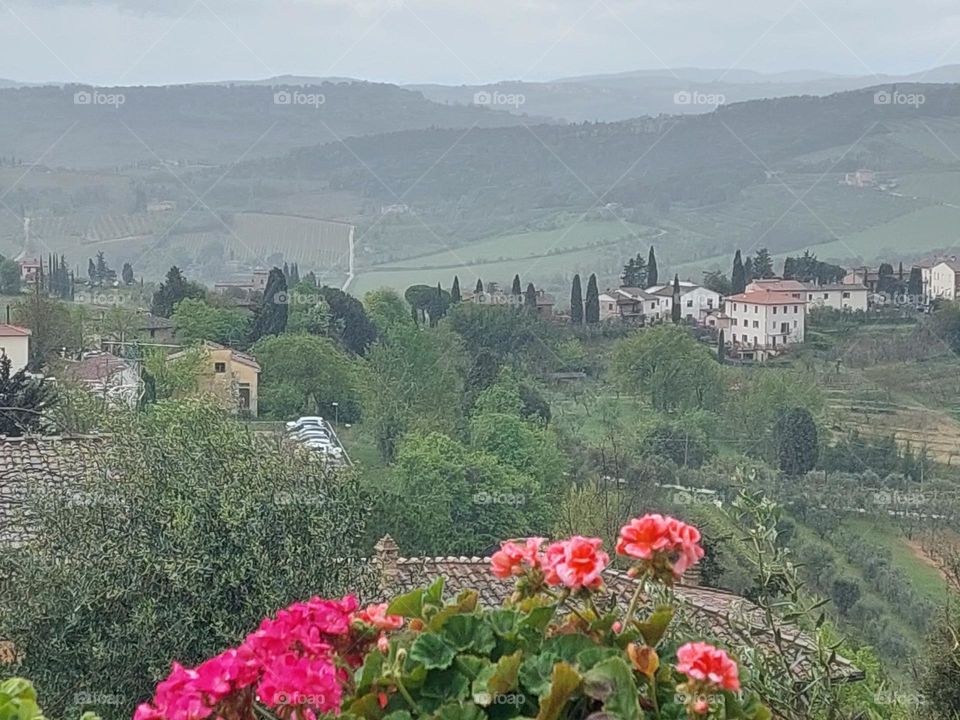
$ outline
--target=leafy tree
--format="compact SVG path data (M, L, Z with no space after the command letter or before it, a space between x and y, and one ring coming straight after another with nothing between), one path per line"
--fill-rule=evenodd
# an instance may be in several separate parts
M752 278L759 279L768 279L774 277L774 272L773 261L768 248L761 248L755 253L752 264Z
M16 670L34 679L52 717L65 717L78 689L107 689L124 700L122 706L103 706L106 719L129 718L137 704L152 696L155 681L168 671L173 657L190 667L238 642L267 615L297 599L365 590L364 547L368 502L354 478L320 463L312 456L264 439L223 415L219 408L197 401L157 403L147 413L115 413L109 417L107 439L89 455L90 471L71 473L70 488L33 486L26 499L35 524L36 540L0 556L0 635L24 650ZM64 467L76 461L72 452L58 459Z
M647 263L647 280L648 286L653 286L658 284L659 276L658 265L656 260L654 247L651 245L649 252Z
M491 352L498 361L510 360L522 364L532 372L554 366L558 360L559 331L556 326L546 321L537 313L518 313L505 306L484 305L469 303L461 303L453 308L443 322L463 338L468 354L474 356L483 351Z
M399 438L410 432L448 431L458 424L464 389L464 380L469 362L459 336L444 327L419 331L407 317L404 323L394 323L368 353L363 382L362 403L365 427L372 431L383 459L393 459Z
M462 299L459 280L458 276L455 276L453 282L451 289L451 303L459 303Z
M571 322L576 325L582 325L584 318L584 307L580 275L576 274L573 279L571 293L571 308L570 312L571 318Z
M538 491L532 479L503 462L494 454L470 448L447 434L436 432L427 435L411 434L400 443L390 482L379 495L378 522L406 551L420 555L481 555L502 538L544 534L547 528L537 524L525 510L525 501ZM417 513L408 512L409 497L418 497Z
M635 258L630 258L625 266L621 275L621 280L622 286L640 288L644 288L649 286L648 279L648 273L647 262L639 252Z
M160 400L199 398L201 394L198 379L208 361L208 353L200 347L194 347L186 350L174 358L170 358L164 350L159 348L145 350L143 363L145 383L149 377L150 395L146 400L151 403Z
M877 292L891 295L896 294L897 288L897 280L895 275L893 266L888 263L882 263L879 267L878 271Z
M591 273L588 283L585 304L585 319L587 324L594 324L599 322L600 316L599 294L596 275Z
M367 314L381 336L385 335L397 328L403 328L412 327L410 312L407 303L392 289L380 289L366 293L363 300L363 304Z
M841 615L846 616L861 597L861 588L859 583L852 579L840 577L834 580L830 588L830 596Z
M7 295L19 295L21 288L21 273L19 265L14 261L10 259L4 259L0 264L0 294Z
M121 272L121 278L124 284L128 286L134 283L134 272L132 266L129 262L123 264Z
M739 294L744 292L746 287L747 282L745 268L742 260L741 251L738 249L735 254L731 279L731 288L733 294Z
M72 313L68 305L42 293L37 285L31 293L12 306L12 316L15 323L31 330L30 347L30 368L36 371L40 370L48 360L64 349L75 350L83 350L83 326L81 313L85 308L77 308L76 313Z
M612 374L618 385L625 391L642 395L658 410L698 409L710 409L718 407L724 395L724 381L721 369L711 351L696 341L686 328L673 325L663 325L637 332L617 342L613 349Z
M366 313L360 301L337 288L325 286L320 288L320 292L330 309L333 327L337 337L343 347L357 355L364 356L377 337L377 330Z
M675 324L680 323L682 319L681 296L681 292L678 275L675 275L673 283L673 287L671 309L671 319Z
M440 320L446 315L452 303L450 293L442 289L439 281L431 299L429 307L429 314L431 327L435 327Z
M27 375L24 368L11 375L11 359L3 353L0 357L0 435L16 437L35 432L43 426L43 414L55 405L57 397L54 387L46 378L37 379Z
M780 416L774 430L778 449L778 464L782 472L792 477L807 473L816 466L819 456L819 442L816 424L809 410L803 407L794 407L789 409Z
M288 293L290 305L289 304L286 332L293 333L329 336L333 335L333 320L331 311L324 298L317 288L305 279L297 285Z
M699 468L716 453L716 449L710 439L709 431L711 423L704 413L685 413L675 420L666 420L658 422L643 435L641 442L641 452L647 455L655 455L668 458L680 467Z
M251 342L255 342L264 337L282 334L286 329L288 319L290 299L288 293L287 278L283 271L275 267L270 270L263 296L256 310L251 324L250 333Z
M814 254L806 250L801 257L786 257L784 264L783 278L792 279L802 282L810 282L820 284L827 284L840 282L846 273L843 267L819 261Z
M946 720L954 720L960 716L960 620L957 616L956 608L943 610L936 622L930 624L931 629L926 645L926 651L924 656L922 684L924 695L930 709Z
M491 352L485 349L474 355L472 363L469 368L466 379L465 407L468 412L480 394L495 383L500 374L501 366L496 356Z
M177 303L186 298L201 299L206 297L206 289L195 283L187 281L178 267L172 266L168 272L164 281L159 286L152 299L151 308L151 314L170 319Z
M290 287L294 287L299 284L300 280L300 276L298 267L298 263L292 263L290 267L289 277L288 280L288 284Z
M260 407L263 414L279 419L284 419L300 414L335 416L333 402L338 403L338 414L342 421L355 422L360 416L359 390L360 380L355 360L328 338L304 335L265 336L250 349L261 366L260 387Z
M404 299L417 313L419 322L427 323L429 314L436 307L436 289L428 285L421 284L408 287L404 294Z
M187 298L178 303L174 311L172 318L176 328L176 335L181 342L190 345L208 340L213 342L236 347L243 344L248 335L248 319L244 314L236 310L212 306L203 300Z
M733 294L733 287L731 282L724 273L718 270L712 271L704 271L701 285L706 288L718 293L723 296L727 296Z

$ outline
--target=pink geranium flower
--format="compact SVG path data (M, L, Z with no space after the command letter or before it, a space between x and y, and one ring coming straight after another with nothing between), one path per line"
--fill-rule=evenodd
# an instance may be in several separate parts
M740 690L740 684L737 664L724 651L704 642L686 643L677 650L677 671L696 681L707 685L712 688L734 691Z
M387 603L370 605L357 613L355 618L366 624L382 630L396 630L401 628L405 622L403 616L389 615L386 612L388 607Z
M529 538L521 542L513 540L502 543L500 550L491 557L491 572L497 577L503 579L522 575L530 569L536 569L541 566L540 549L543 542L543 538Z
M621 529L617 545L618 554L638 559L651 564L662 562L669 565L674 578L678 579L693 565L703 558L704 552L700 544L701 534L696 528L672 517L655 514L649 514L640 518L634 519Z
M562 585L574 591L584 588L595 589L602 585L602 573L609 563L609 555L600 549L602 542L599 538L586 538L579 535L565 541L554 543L547 548L543 560L547 585Z

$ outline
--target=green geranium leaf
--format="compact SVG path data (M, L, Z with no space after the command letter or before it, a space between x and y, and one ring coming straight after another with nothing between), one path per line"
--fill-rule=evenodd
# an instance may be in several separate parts
M424 597L425 593L423 589L417 589L399 596L390 603L387 610L387 615L396 615L408 618L417 618L422 619Z
M646 644L652 647L656 647L666 632L674 616L674 611L672 607L668 606L660 606L655 611L646 621L636 623Z
M551 639L544 643L543 648L543 653L551 653L555 655L559 658L569 663L575 663L578 655L583 651L598 647L594 641L585 635L579 634L570 634L568 635L561 635Z
M363 693L376 683L382 675L383 662L384 657L380 652L372 651L364 659L364 663L355 673L355 680L357 693Z
M494 632L500 636L510 640L514 640L519 624L520 616L516 611L508 609L498 609L489 613L488 618L490 624Z
M412 720L411 714L406 710L397 710L386 715L382 720Z
M556 611L556 606L551 605L532 609L522 620L520 624L521 628L534 630L538 633L542 633L553 618Z
M521 665L519 675L522 685L534 695L538 697L545 695L548 691L552 675L553 667L558 659L556 655L546 654L541 654L526 658Z
M611 713L624 720L638 720L642 717L638 699L638 689L635 683L633 672L622 657L611 657L599 663L584 675L584 693L588 696L602 702L604 711Z
M451 665L456 654L456 648L441 636L430 632L425 632L418 636L411 646L409 653L409 658L419 663L428 670L439 669L445 669Z
M430 620L428 624L430 630L438 633L451 618L459 615L472 613L476 609L478 601L478 596L475 591L469 590L461 593L453 603L448 604L439 610Z
M490 653L496 645L496 640L492 628L479 617L475 615L464 615L460 614L450 618L445 624L442 631L442 636L460 651L471 651L482 656Z
M482 710L476 705L472 703L448 703L439 708L433 716L437 720L485 720L485 716Z
M445 583L445 578L440 575L427 589L424 596L424 601L429 604L439 606L443 604L443 591Z
M382 710L379 704L378 693L369 693L356 698L346 709L347 714L352 715L370 720L376 720L382 717Z
M488 690L495 695L500 695L505 694L517 688L519 670L522 660L522 652L518 651L510 655L501 657L497 663L493 674L488 683Z
M441 702L458 701L466 699L469 691L469 681L467 677L452 667L446 670L430 672L420 692L423 697L439 699Z
M548 692L540 697L539 713L536 720L558 720L565 706L580 686L582 678L572 665L565 662L561 662L554 665Z
M603 660L610 657L620 656L620 651L615 648L599 646L586 649L578 654L576 664L582 669L589 669Z

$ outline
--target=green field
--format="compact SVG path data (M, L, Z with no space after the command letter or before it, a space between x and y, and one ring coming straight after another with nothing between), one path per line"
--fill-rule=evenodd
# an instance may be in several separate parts
M447 288L456 274L464 290L471 290L478 279L507 284L517 272L525 282L532 281L536 286L558 294L569 292L569 280L574 273L588 274L596 272L602 288L615 282L627 257L647 248L658 232L645 226L614 221L587 221L549 230L541 230L503 235L452 249L365 268L360 271L350 289L356 295L382 287L390 287L401 291L414 284L433 285L440 281Z

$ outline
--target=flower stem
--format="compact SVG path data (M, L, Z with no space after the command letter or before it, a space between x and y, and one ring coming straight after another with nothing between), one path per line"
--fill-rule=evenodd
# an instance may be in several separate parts
M627 628L632 620L634 615L641 595L645 587L645 583L646 573L642 573L637 579L637 585L630 602L624 620L624 627Z

